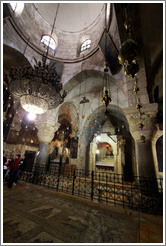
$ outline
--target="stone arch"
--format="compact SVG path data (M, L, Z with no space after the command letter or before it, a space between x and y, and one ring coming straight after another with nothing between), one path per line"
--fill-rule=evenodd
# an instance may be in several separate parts
M83 126L82 124L83 130L80 135L81 143L82 148L85 148L85 152L81 150L81 155L82 167L90 167L89 163L88 165L88 160L87 156L89 156L89 153L86 151L91 149L88 146L93 142L94 136L94 132L95 134L100 124L102 126L106 119L105 110L105 106L101 106L100 108L95 110L91 115L91 116L90 120L86 120L84 124ZM124 131L129 141L128 140L130 148L131 146L132 138L130 133L129 132L129 127L128 122L124 114L122 109L112 104L108 110L109 117L112 117L112 120L114 117L114 128L117 122L118 123L123 124L123 125L125 129ZM134 163L130 163L130 165L126 166L126 170L130 170L131 176L133 172L133 167ZM91 129L90 125L94 123L95 121L95 124ZM128 153L131 155L130 159L133 160L132 153ZM116 132L115 135L118 135L117 131L114 132ZM126 179L128 178L127 176Z
M66 120L71 124L72 130L72 132L74 127L77 123L77 115L78 113L76 107L73 103L69 102L65 102L64 104L63 102L63 106L62 104L58 111L58 121L60 124L62 120Z
M4 69L4 74L10 72L8 71L12 68L11 67L19 68L20 66L29 65L30 65L29 61L26 58L20 51L16 50L16 49L4 44L3 47L3 67L5 70Z
M163 73L163 53L162 51L158 53L158 55L153 63L151 70L151 71L148 82L148 88L147 86L149 94L150 102L155 102L154 93L154 91L157 85L162 89Z
M157 142L162 136L163 138L163 132L162 130L158 130L155 134L152 140L152 149L154 162L156 174L157 177L159 178L163 177L163 172L160 172L158 163L157 148L156 149Z
M93 70L84 70L77 74L65 84L64 88L67 92L67 98L71 98L76 97L79 101L80 95L83 96L85 95L85 88L86 90L86 94L87 98L89 96L91 100L93 100L96 105L98 104L98 100L99 96L101 99L102 95L104 82L104 72ZM108 85L112 101L111 104L121 107L121 108L128 107L128 98L123 89L123 87L119 86L118 83L112 75L108 74Z
M92 112L90 116L90 120L86 120L86 121L83 126L83 130L82 135L84 135L86 139L87 142L91 142L98 127L104 123L107 117L105 113L105 107L104 105ZM111 105L108 110L108 116L113 118L114 118L114 124L115 124L118 122L124 124L124 126L126 129L126 131L129 131L129 127L128 122L124 114L122 109L114 105ZM91 124L94 124L93 128L90 127ZM117 122L116 121L115 119L117 119Z

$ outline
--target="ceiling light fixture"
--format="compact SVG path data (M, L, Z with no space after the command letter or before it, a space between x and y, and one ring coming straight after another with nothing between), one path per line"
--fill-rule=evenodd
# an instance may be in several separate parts
M31 112L32 113L28 113L27 117L30 121L34 121L36 118L36 114Z

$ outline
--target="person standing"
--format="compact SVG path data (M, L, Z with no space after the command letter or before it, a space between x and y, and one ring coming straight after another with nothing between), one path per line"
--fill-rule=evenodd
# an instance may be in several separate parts
M9 168L10 170L10 174L8 184L8 188L12 188L13 184L15 181L17 173L19 166L20 158L20 154L17 154L14 161L12 162Z
M21 158L19 164L19 168L18 168L14 183L16 184L19 177L20 175L21 177L21 174L24 170L26 162L25 155L21 156Z
M7 160L6 165L7 167L7 171L5 175L5 180L6 182L9 177L10 170L10 166L14 160L13 155L11 155L9 156L11 157L7 156Z
M5 180L5 176L7 171L7 165L6 167L7 159L5 155L4 156L4 151L3 154L3 180Z

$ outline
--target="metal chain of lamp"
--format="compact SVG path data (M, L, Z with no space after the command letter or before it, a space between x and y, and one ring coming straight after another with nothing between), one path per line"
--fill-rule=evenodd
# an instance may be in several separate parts
M118 60L119 58L119 63L124 66L124 74L129 77L131 77L135 80L133 92L135 93L136 99L136 109L138 110L140 118L139 120L138 127L141 130L140 139L143 143L144 142L146 141L145 134L144 136L142 132L144 127L143 117L144 113L142 111L143 105L142 107L140 96L140 90L138 86L138 82L137 73L139 70L139 66L137 62L138 62L139 56L139 51L137 43L132 39L132 28L131 24L128 19L126 4L125 3L124 12L125 20L124 25L126 33L127 39L122 45L119 53Z
M6 74L4 79L8 86L11 93L15 99L19 101L23 109L28 112L35 114L44 114L47 110L52 109L56 107L63 102L66 95L65 90L61 95L62 85L60 82L60 78L57 73L56 68L47 64L47 58L49 49L49 45L48 43L46 54L42 54L42 61L38 61L34 57L35 63L34 67L28 66L21 67L17 69L11 68L9 75L10 80ZM58 10L56 13L52 27L51 34L52 35Z
M104 66L104 70L103 85L103 96L101 100L101 103L102 101L105 105L106 109L105 113L107 114L108 110L107 112L107 108L110 102L112 101L110 96L109 94L109 90L108 75L108 67L107 62L105 59ZM105 34L105 45L104 43L105 47L104 47L105 49L105 55L107 52L107 38ZM107 31L107 28L106 29Z

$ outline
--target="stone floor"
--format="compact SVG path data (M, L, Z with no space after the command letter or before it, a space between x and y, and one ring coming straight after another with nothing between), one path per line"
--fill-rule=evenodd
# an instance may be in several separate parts
M162 243L162 227L162 217L150 215L111 206L100 203L100 204L76 197L72 196L39 186L23 182L20 181L14 188L8 189L6 184L4 182L3 213L3 243L86 243Z

